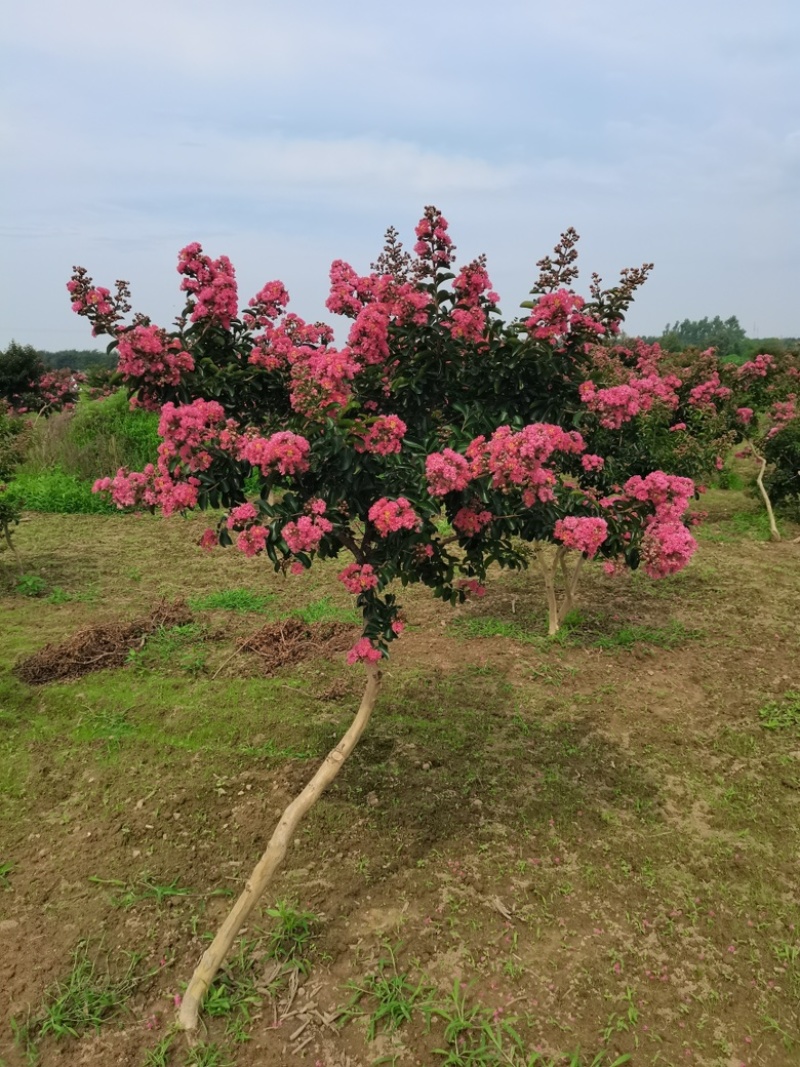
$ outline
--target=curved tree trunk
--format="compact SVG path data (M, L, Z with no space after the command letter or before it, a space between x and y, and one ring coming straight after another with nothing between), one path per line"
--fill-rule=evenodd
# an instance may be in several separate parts
M334 779L355 747L373 711L380 687L381 673L375 665L366 663L367 684L357 713L350 727L335 748L331 750L316 773L299 795L286 808L265 851L248 880L244 889L197 966L184 996L179 1013L179 1024L183 1029L191 1031L197 1028L200 1009L204 998L219 968L240 930L252 912L283 860L289 844L300 821Z
M770 499L763 482L763 476L766 470L767 464L766 458L751 444L751 446L754 455L760 464L760 469L756 479L756 483L765 506L768 516L770 532L770 539L774 542L781 542L781 537L776 522Z

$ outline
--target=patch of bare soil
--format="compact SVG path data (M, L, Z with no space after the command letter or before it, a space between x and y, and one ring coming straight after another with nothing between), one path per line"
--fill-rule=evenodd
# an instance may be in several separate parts
M192 614L185 601L177 600L171 604L163 601L149 613L132 622L92 626L82 629L63 642L46 644L42 649L18 662L13 670L20 680L30 685L38 685L80 677L94 671L122 666L131 650L143 647L146 637L162 628L170 628L191 623Z

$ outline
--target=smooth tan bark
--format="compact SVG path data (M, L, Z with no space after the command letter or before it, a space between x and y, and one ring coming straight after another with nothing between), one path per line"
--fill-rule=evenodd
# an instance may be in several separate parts
M776 522L770 499L763 482L763 476L767 466L767 459L759 453L755 447L751 444L753 453L760 463L760 469L756 479L756 483L765 506L767 512L770 530L770 539L774 542L781 542L781 537Z
M286 808L264 853L249 878L243 891L219 929L213 941L204 954L194 973L184 996L179 1013L179 1024L184 1030L192 1031L196 1029L203 1000L218 970L242 927L245 923L281 864L298 824L335 778L358 742L372 714L380 688L381 673L375 665L366 665L367 682L359 709L350 727L303 790Z

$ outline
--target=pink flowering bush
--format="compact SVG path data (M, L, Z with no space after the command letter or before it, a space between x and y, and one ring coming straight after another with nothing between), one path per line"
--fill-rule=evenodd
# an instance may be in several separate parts
M540 261L540 275L523 319L504 323L483 256L456 270L448 224L436 208L427 208L416 229L414 255L406 253L391 230L383 253L366 276L338 259L331 267L328 310L351 321L344 345L336 345L331 325L307 322L287 309L291 299L281 281L271 281L240 308L234 269L225 256L212 260L196 242L181 250L177 264L187 302L172 332L130 312L128 286L119 281L115 292L96 286L83 268L77 268L69 285L73 308L117 346L119 367L136 403L160 410L158 460L140 472L122 471L97 483L121 507L154 507L167 514L197 507L226 509L214 533L205 533L202 546L230 545L293 572L310 568L315 558L350 557L340 577L364 613L364 639L382 656L401 627L392 582L424 582L436 596L455 602L483 587L489 565L525 566L529 541L541 563L550 543L562 568L566 553L636 567L645 548L651 572L670 573L692 553L689 531L681 546L653 530L681 523L692 483L678 490L648 482L646 491L628 479L655 476L649 456L620 447L618 437L631 420L657 412L668 422L680 408L681 379L660 367L660 353L644 347L626 353L615 343L625 311L650 268L624 272L618 285L604 291L595 277L587 299L573 291L576 234L567 230L554 254ZM717 383L695 394L697 408L720 397ZM362 640L350 659L370 663ZM454 533L440 533L442 516Z
M380 679L377 665L404 628L394 586L417 582L452 604L484 595L489 566L524 567L532 557L542 566L552 633L571 602L583 560L601 556L611 568L645 566L655 577L673 573L688 561L695 543L682 521L692 482L658 470L641 451L626 452L625 420L657 409L673 414L675 384L644 363L618 380L600 381L593 372L625 366L619 357L604 357L648 268L623 272L618 285L604 290L595 276L587 299L573 291L576 234L567 230L552 257L545 257L524 318L505 323L482 256L456 271L447 221L429 206L417 227L413 255L405 252L392 230L376 263L363 276L343 261L333 262L327 309L350 320L343 345L327 323L308 323L288 309L289 295L280 281L271 281L240 308L233 267L224 256L213 260L195 243L180 252L178 266L187 303L171 332L138 315L128 322L128 285L118 282L115 294L96 286L83 268L77 268L68 287L75 310L113 340L133 402L161 409L158 457L141 472L122 471L96 484L122 507L150 507L166 513L194 508L223 509L219 521L200 538L205 550L226 545L292 573L309 569L317 559L340 558L339 580L355 597L365 625L346 659L363 666L367 679L364 697L350 728L279 822L264 856L189 984L180 1009L181 1024L192 1030L210 980L286 850L293 829L351 752L373 709ZM555 573L566 575L564 604L556 603ZM604 391L626 386L624 397Z

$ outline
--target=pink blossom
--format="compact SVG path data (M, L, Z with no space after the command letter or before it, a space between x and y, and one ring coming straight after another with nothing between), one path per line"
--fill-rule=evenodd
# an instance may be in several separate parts
M581 464L584 470L588 472L602 470L605 464L605 460L601 456L593 454L584 454L581 458Z
M622 488L627 496L642 502L647 502L653 506L655 520L662 523L677 523L685 511L695 487L691 479L667 474L661 471L655 471L642 478L638 475L629 479Z
M363 450L378 455L387 455L400 452L402 447L402 440L407 430L406 423L395 415L379 416L363 436Z
M268 438L253 436L243 437L238 443L238 457L247 461L255 467L259 467L265 477L276 470L284 476L302 473L309 469L308 456L310 445L306 438L288 431L279 431Z
M538 299L524 325L530 336L534 338L548 340L553 347L563 342L573 331L581 329L598 336L606 334L606 327L592 316L584 313L585 300L570 290L563 288L554 292L545 294Z
M753 408L748 407L741 407L736 409L736 414L742 423L747 425L752 421L754 414Z
M348 591L355 595L378 586L378 578L370 564L360 565L356 563L350 563L338 576L339 580L343 583Z
M608 532L608 526L605 520L600 518L568 516L564 519L556 521L553 535L567 547L586 554L589 558L593 558L599 548L606 539Z
M261 526L253 525L239 534L236 542L237 548L250 558L264 550L269 536L269 531Z
M679 571L686 566L697 548L697 543L688 530L681 522L653 522L647 529L642 542L641 557L645 571L651 578L662 578Z
M774 356L767 354L758 354L753 361L749 361L742 364L737 371L737 377L741 380L753 380L760 377L762 378L766 377L770 369L774 368Z
M281 532L284 540L292 553L305 552L313 552L318 546L323 537L333 529L332 523L321 514L314 514L310 515L303 515L295 521L290 521L284 525Z
M452 491L461 491L468 485L472 477L469 462L465 457L446 447L443 452L430 454L426 461L426 476L428 483L428 492L433 496L442 496Z
M247 523L257 518L258 512L254 504L248 502L231 509L226 524L229 529L240 529Z
M379 662L382 657L381 651L374 646L372 642L367 637L362 637L348 652L346 657L348 665L354 665L360 661L370 664Z
M203 533L198 543L204 550L211 551L218 543L218 536L217 531L212 528L207 528Z
M393 501L385 497L380 499L369 508L368 517L382 537L387 537L392 533L404 529L412 530L419 527L421 521L408 500L402 496Z
M462 590L467 594L470 594L480 599L484 597L486 593L486 587L475 579L462 579L457 584L458 588Z
M456 513L452 521L453 527L460 533L470 537L475 536L493 520L493 514L487 510L477 511L472 508L463 507Z
M217 323L227 330L237 313L237 292L234 269L227 255L214 260L203 254L201 246L196 242L185 247L179 254L178 272L185 276L180 288L188 293L188 302L190 310L190 318L193 323L206 320Z

